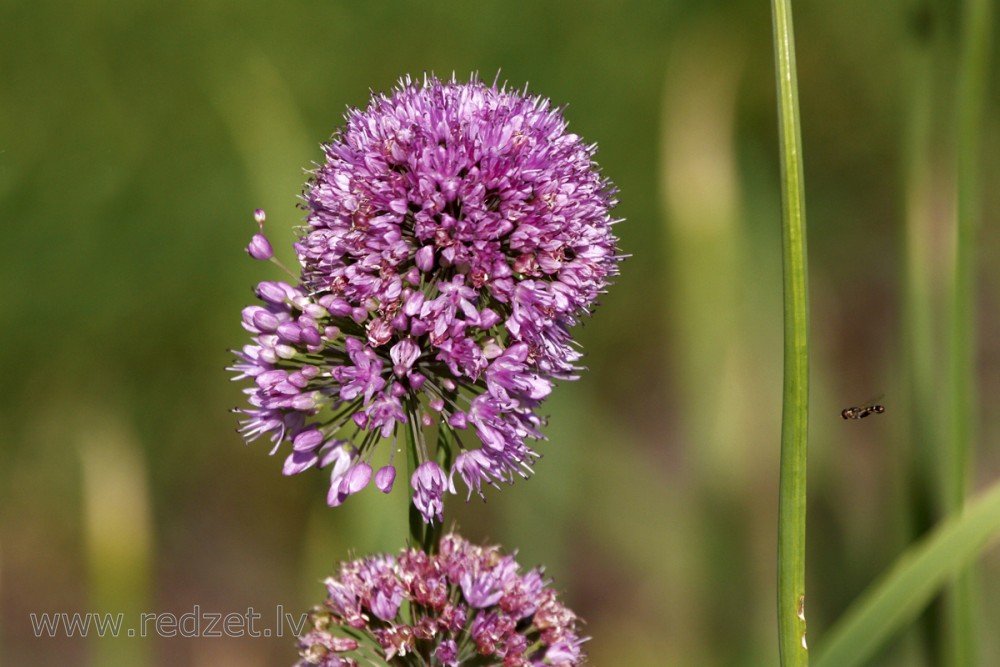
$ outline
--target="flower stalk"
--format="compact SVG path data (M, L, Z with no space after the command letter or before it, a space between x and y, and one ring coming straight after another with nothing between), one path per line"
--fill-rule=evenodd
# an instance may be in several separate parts
M792 19L790 0L771 0L776 67L781 174L782 180L782 227L784 298L784 371L782 429L780 463L778 548L778 618L781 663L784 667L809 665L806 635L805 597L806 473L808 417L808 305L804 185Z

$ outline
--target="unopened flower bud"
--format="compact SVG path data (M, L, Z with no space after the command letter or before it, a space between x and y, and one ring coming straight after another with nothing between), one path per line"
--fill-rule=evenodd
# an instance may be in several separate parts
M375 485L380 491L387 494L391 492L394 482L396 474L395 468L390 464L379 469L375 474Z

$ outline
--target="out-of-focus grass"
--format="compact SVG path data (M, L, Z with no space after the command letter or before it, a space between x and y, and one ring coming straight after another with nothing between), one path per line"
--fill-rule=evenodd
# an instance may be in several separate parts
M88 608L100 612L123 613L134 618L150 608L149 585L154 550L147 479L148 471L137 443L115 416L114 411L98 403L87 411L89 415L76 417L77 446L82 477L83 530L87 564ZM147 664L151 653L149 643L137 638L111 639L96 637L88 641L90 660L93 664Z
M970 485L970 478L977 449L974 443L979 431L976 421L979 412L976 385L978 298L977 280L979 263L978 241L981 212L981 142L986 88L996 69L990 67L993 13L991 1L971 0L962 4L956 62L955 113L956 215L954 259L948 313L949 328L948 345L948 401L947 440L950 446L944 473L945 508L950 515L962 514ZM972 667L980 662L979 648L980 624L977 569L973 567L959 574L946 593L946 647L942 660L957 667Z
M33 639L27 616L32 611L89 611L96 583L89 572L79 459L80 406L98 405L127 428L148 477L152 546L148 612L274 610L303 611L321 599L323 578L347 554L396 549L405 537L402 475L392 498L369 489L334 511L325 508L323 474L285 478L264 444L242 445L227 410L242 399L222 369L245 335L237 320L255 282L280 275L243 255L257 206L267 208L269 232L287 261L300 182L348 104L360 104L403 74L494 74L565 104L572 130L600 144L599 163L621 189L622 249L632 255L595 316L580 329L589 369L579 382L556 389L536 478L447 510L466 534L520 550L522 563L542 563L587 625L594 665L774 665L774 539L780 388L780 264L770 19L762 3L624 2L349 3L87 2L65 7L13 0L0 5L0 23L9 28L0 52L0 259L3 401L0 407L0 649L9 664L88 664L85 641ZM851 1L796 9L810 229L814 362L809 545L810 637L818 636L900 548L890 489L903 423L910 419L896 354L902 343L899 236L904 221L899 131L910 101L900 84L916 65L901 58L909 7ZM150 640L148 664L291 664L295 652L289 636L265 638ZM999 238L983 235L982 383L996 390L996 349ZM983 415L980 481L997 477L999 422L988 409ZM997 91L991 89L984 123L983 174L998 173ZM861 423L843 423L839 409L884 391L887 413ZM996 556L983 569L985 613L998 617ZM984 228L995 222L998 192L986 191ZM684 145L699 146L710 162L697 164ZM671 158L660 163L661 137Z

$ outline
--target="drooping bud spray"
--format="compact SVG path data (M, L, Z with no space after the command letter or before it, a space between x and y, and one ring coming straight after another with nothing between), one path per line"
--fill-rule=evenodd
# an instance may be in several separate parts
M250 244L246 248L247 253L253 258L257 260L264 261L270 260L273 256L273 250L269 241L263 233L263 228L266 217L264 210L258 208L255 211L254 216L260 231L252 237Z

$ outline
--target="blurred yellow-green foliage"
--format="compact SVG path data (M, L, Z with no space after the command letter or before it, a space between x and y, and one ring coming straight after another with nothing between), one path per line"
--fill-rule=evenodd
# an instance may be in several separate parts
M630 257L596 315L579 330L589 369L579 382L559 387L547 405L551 419L535 478L466 505L453 498L447 517L472 539L500 543L529 565L542 563L586 625L593 665L761 666L777 664L774 586L781 367L781 311L776 126L769 3L630 0L309 2L96 0L67 3L0 1L0 331L0 661L8 665L283 665L296 660L293 638L34 638L30 613L123 611L127 625L143 612L244 612L303 611L323 597L320 580L345 556L401 547L405 538L405 497L366 491L336 510L326 508L323 474L284 478L264 443L244 447L228 410L242 398L223 367L246 338L238 318L257 280L278 278L275 268L251 261L242 250L254 229L253 208L264 207L278 255L290 262L297 196L322 142L341 124L341 113L408 74L499 76L565 106L572 130L601 145L597 161L620 189L621 247ZM950 2L797 3L796 26L808 198L813 347L808 574L810 641L821 633L922 526L902 500L914 452L905 406L904 231L908 217L925 216L933 232L950 224L950 60L927 56L951 52L957 12ZM998 303L1000 118L997 86L990 86L981 153L985 191L978 286L981 396L976 476L980 483L1000 475ZM980 568L982 625L995 628L1000 615L1000 563L994 551ZM842 422L839 410L882 393L887 412L864 422ZM905 642L882 654L876 664L917 665ZM983 655L1000 665L1000 642L987 631Z

